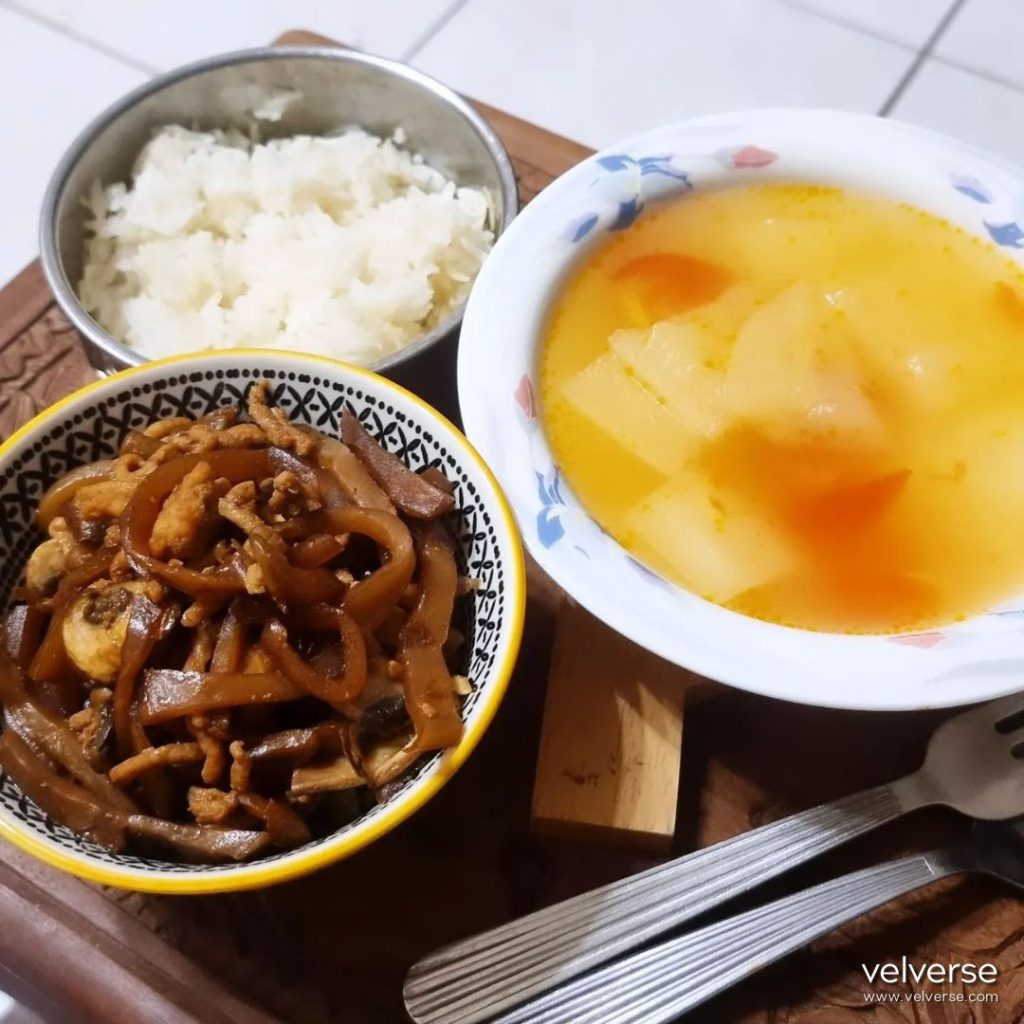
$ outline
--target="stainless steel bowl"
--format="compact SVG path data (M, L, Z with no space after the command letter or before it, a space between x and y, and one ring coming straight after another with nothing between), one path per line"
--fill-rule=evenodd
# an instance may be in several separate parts
M495 132L465 100L435 80L399 63L347 50L310 47L269 47L237 52L196 62L161 76L136 89L102 113L74 141L54 172L44 199L39 233L44 274L61 308L83 336L91 360L99 369L121 368L146 362L146 358L112 337L86 312L74 291L81 276L86 214L83 199L96 179L105 184L129 180L133 163L155 128L172 123L201 129L235 128L248 132L257 126L262 138L327 133L354 124L386 137L399 127L404 130L408 148L459 184L484 188L491 202L491 228L498 236L517 214L517 193L511 162ZM371 368L407 379L411 366L442 339L451 338L464 313L461 307L413 343L373 364ZM262 97L281 89L300 93L277 121L257 120L252 113Z

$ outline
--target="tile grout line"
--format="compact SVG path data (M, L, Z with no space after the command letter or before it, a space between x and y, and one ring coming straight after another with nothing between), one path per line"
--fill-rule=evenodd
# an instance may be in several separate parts
M973 76L1018 93L1024 93L1024 84L1018 82L999 74L946 55L932 53L930 57L932 62Z
M887 117L902 97L952 22L965 4L967 0L953 0L895 86L877 112L879 116Z
M15 0L0 0L0 7L50 30L64 37L87 47L148 76L159 74L159 69L131 57L53 19L34 11Z
M405 63L409 63L440 31L444 29L469 2L469 0L456 0L427 27L402 53L398 59Z
M791 9L814 18L830 23L877 41L891 45L910 53L916 53L917 49L912 43L861 23L852 20L844 16L822 11L808 4L807 0L779 0L783 5Z

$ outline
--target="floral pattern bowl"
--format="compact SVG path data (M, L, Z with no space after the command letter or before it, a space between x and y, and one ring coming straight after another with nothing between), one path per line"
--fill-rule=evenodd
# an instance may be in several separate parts
M511 512L493 476L460 432L438 413L403 388L371 372L323 357L265 350L201 353L146 363L83 388L41 413L0 447L0 608L5 606L40 535L34 516L40 495L61 475L78 465L114 455L127 432L169 415L196 418L222 406L240 404L255 380L268 379L273 402L287 410L291 420L338 437L340 415L349 408L371 434L415 470L435 465L454 483L455 506L448 519L461 572L481 581L458 624L465 636L460 671L469 677L472 689L463 706L464 733L458 746L419 760L384 800L332 833L247 864L192 865L103 849L49 818L0 770L0 836L48 863L95 882L131 889L164 893L207 893L261 887L304 874L354 853L387 832L427 802L469 756L492 719L503 696L518 652L525 606L525 582L522 551Z
M768 110L706 117L650 131L585 160L551 185L524 211L495 247L474 287L463 325L459 361L459 394L466 430L505 487L532 556L573 598L625 636L678 665L752 692L823 706L892 710L961 705L1019 690L1024 683L1024 595L986 614L925 633L877 636L818 633L766 623L716 606L662 579L637 562L588 515L564 479L547 443L535 385L539 339L559 284L592 243L631 224L650 204L694 190L767 180L802 181L853 188L923 207L1000 247L1024 264L1024 171L953 139L897 122L826 110Z

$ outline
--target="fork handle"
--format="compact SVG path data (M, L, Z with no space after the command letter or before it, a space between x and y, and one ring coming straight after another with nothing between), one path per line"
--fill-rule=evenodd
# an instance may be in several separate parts
M902 859L856 872L706 927L624 959L560 987L496 1019L493 1024L665 1024L746 977L856 917L895 898L938 879L968 869L969 865L946 851Z
M893 784L880 786L794 815L540 911L486 933L448 946L414 965L405 983L405 1002L411 1018L421 1024L476 1024L648 941L775 876L921 805L912 776Z

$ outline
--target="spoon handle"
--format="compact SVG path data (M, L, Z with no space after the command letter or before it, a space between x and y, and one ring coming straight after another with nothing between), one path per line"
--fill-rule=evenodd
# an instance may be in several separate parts
M777 875L898 816L918 805L909 779L880 786L792 816L555 905L485 933L444 948L412 966L403 992L410 1016L420 1024L476 1024L634 948Z
M758 970L854 918L897 897L945 876L964 870L965 864L943 851L898 860L841 877L653 947L570 982L496 1019L493 1024L665 1024Z

